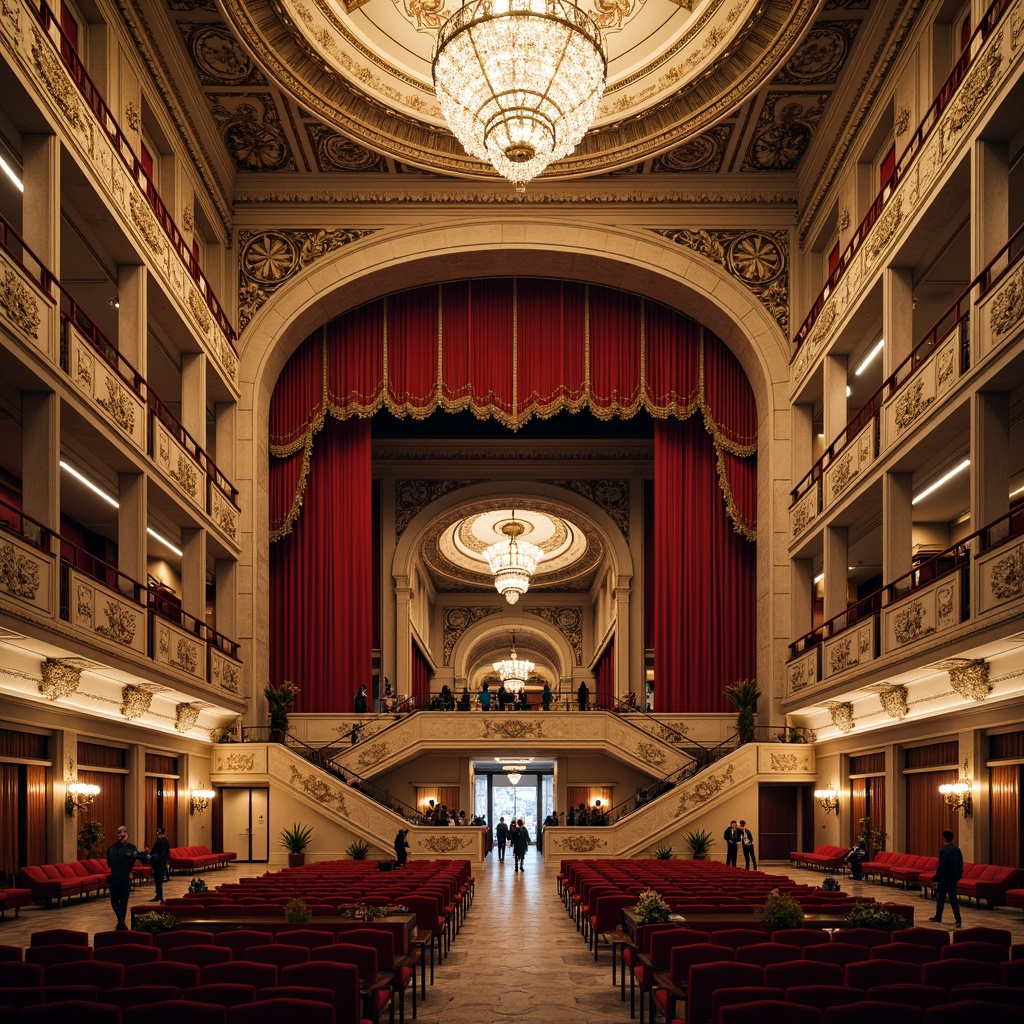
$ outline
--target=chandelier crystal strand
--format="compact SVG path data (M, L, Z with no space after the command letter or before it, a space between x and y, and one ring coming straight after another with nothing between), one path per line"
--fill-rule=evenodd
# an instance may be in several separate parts
M432 62L435 92L446 121L468 153L490 163L520 190L550 164L569 154L580 142L596 115L606 84L607 55L597 22L568 0L473 0L454 13L440 28Z
M528 589L532 576L544 554L543 550L537 546L519 539L525 530L524 526L514 519L502 526L502 531L508 539L491 545L483 551L488 564L497 590L509 604L515 604Z
M535 667L534 663L525 659L518 659L515 641L515 637L513 633L510 658L492 664L507 691L517 694L525 688L526 682Z

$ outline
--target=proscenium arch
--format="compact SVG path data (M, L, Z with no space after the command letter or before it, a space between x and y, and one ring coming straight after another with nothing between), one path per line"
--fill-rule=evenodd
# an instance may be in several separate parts
M248 324L239 347L239 420L249 417L248 451L239 443L241 462L236 478L242 500L243 529L252 537L252 564L241 561L240 609L238 635L250 674L251 693L268 674L269 615L267 577L269 543L267 446L270 401L279 373L298 346L319 327L347 311L392 292L445 281L488 276L529 276L576 280L634 292L687 315L714 332L738 359L752 388L757 408L759 447L758 524L765 542L758 546L758 634L775 644L758 643L758 675L767 682L773 677L789 636L789 625L770 598L773 581L788 590L788 563L774 557L772 538L782 528L774 523L772 481L789 475L789 344L778 325L750 292L715 263L654 233L530 215L523 217L458 217L445 225L382 230L327 255L273 294Z

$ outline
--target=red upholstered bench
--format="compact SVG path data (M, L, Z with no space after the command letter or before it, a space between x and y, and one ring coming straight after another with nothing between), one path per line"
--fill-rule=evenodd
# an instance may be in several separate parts
M0 920L4 917L8 909L14 909L16 918L20 913L20 907L33 902L31 888L5 888L0 890Z
M1006 905L1013 908L1024 910L1024 888L1016 888L1014 889L1008 889L1006 893Z
M172 848L169 852L168 865L171 870L190 871L202 870L207 868L224 866L238 857L236 852L225 852L213 853L205 844L185 847Z
M819 845L812 852L792 851L789 857L793 863L808 867L820 868L826 871L834 871L843 869L846 856L849 851L847 847L828 845Z

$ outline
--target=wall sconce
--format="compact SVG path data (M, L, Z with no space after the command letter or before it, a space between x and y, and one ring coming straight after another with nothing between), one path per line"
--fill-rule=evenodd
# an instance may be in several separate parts
M66 786L66 793L65 810L66 816L72 818L77 810L84 810L93 804L96 796L101 792L98 785L79 782L69 782Z
M838 816L839 794L834 785L830 783L827 788L814 790L814 796L825 811L826 815L835 811Z
M193 788L190 794L190 815L205 812L216 795L214 790L202 788Z
M972 784L970 779L967 775L967 764L965 760L963 771L960 777L956 782L943 784L938 787L943 799L954 811L958 811L968 818L971 814L971 798Z

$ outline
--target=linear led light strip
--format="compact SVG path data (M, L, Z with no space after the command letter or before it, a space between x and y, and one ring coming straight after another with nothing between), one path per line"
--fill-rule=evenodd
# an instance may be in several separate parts
M115 509L119 508L119 502L99 487L79 471L62 459L60 463L61 468L84 485L90 490ZM152 528L147 526L147 533L179 557L183 557L183 552L166 538Z
M13 168L0 155L0 168L11 180L20 192L24 193L24 185Z
M858 367L855 371L855 376L860 376L874 359L884 348L884 338L881 338L876 344L866 355Z

